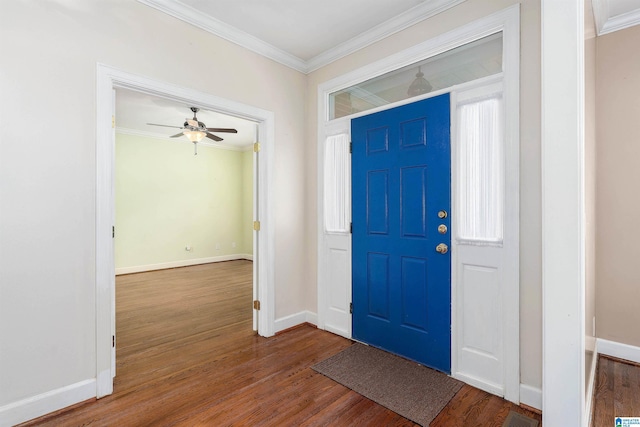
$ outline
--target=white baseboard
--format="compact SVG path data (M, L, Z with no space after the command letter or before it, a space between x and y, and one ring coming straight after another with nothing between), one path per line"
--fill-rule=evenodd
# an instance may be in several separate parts
M640 363L640 347L625 344L598 338L597 339L597 354L602 354L614 357L631 361L636 363Z
M90 379L31 397L0 407L0 426L4 427L16 425L64 408L77 403L96 397L96 383L95 379Z
M249 260L253 260L253 254L230 254L232 255L227 255L212 257L193 259L175 261L163 263L145 265L117 268L115 270L115 274L118 275L166 269L173 268L190 266L211 263L235 260L244 259Z
M309 312L311 311L306 311L306 322L314 325L317 326L317 313Z
M312 324L317 325L317 314L306 310L296 313L275 320L274 327L275 333L279 332L298 325L307 322Z
M542 389L525 384L520 384L520 403L531 407L542 411Z

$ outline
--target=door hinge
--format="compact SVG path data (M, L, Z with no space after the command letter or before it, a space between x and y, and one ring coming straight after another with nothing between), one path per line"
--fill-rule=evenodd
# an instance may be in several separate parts
M253 225L253 229L256 231L260 231L260 221L254 221Z
M115 115L112 115L112 128L115 128Z
M353 151L353 144L351 141L349 144L349 153L352 153Z
M115 335L112 335L112 348L115 348Z
M353 232L353 226L351 221L350 224L350 230L349 230L352 235Z
M349 308L350 314L353 314L353 305L352 301L349 305Z
M112 238L115 238L115 226L112 226Z
M253 151L257 153L258 152L260 151L260 144L261 143L257 142L253 144Z
M260 301L258 300L254 300L253 303L253 309L256 310L260 310Z

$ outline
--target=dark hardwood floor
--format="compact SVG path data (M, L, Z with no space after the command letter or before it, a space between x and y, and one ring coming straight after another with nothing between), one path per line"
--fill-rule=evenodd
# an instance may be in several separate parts
M594 394L592 427L613 426L615 417L640 417L640 365L623 360L600 355L598 359L595 390Z
M310 369L312 365L351 345L351 340L305 325L267 339L258 336L252 331L251 288L252 263L248 261L226 262L117 277L117 374L112 395L87 402L25 424L31 426L273 426L415 426L412 422ZM469 386L465 385L431 424L437 427L501 426L509 411L513 410L540 419L539 415Z

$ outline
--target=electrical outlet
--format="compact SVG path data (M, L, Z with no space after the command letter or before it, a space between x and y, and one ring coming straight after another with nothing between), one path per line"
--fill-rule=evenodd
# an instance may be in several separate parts
M215 248L216 250L220 250L220 244L218 243L216 243Z
M232 242L231 245L232 248L236 248L236 242Z

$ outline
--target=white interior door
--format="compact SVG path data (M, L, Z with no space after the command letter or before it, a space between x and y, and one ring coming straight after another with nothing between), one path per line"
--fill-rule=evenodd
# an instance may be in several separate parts
M253 193L252 191L253 208L252 217L254 221L258 221L259 215L259 175L259 128L257 123L255 126L255 136L254 140L252 166L253 164L252 183ZM259 289L259 262L260 262L258 250L259 244L259 234L254 228L252 235L252 243L253 279L253 301L259 300L260 296ZM259 312L254 307L253 312L253 330L257 332L259 331Z
M116 323L115 306L116 302L115 275L115 267L110 276L111 283L110 290L111 306L115 308L111 312L112 347L111 350L111 376L112 378L116 376ZM116 106L116 90L112 88L112 133L111 137L112 145L112 158L115 159L115 128ZM113 228L111 246L111 251L114 250L115 224L115 203L113 203L111 212ZM111 197L115 202L115 179L111 184ZM112 166L115 169L115 160Z

